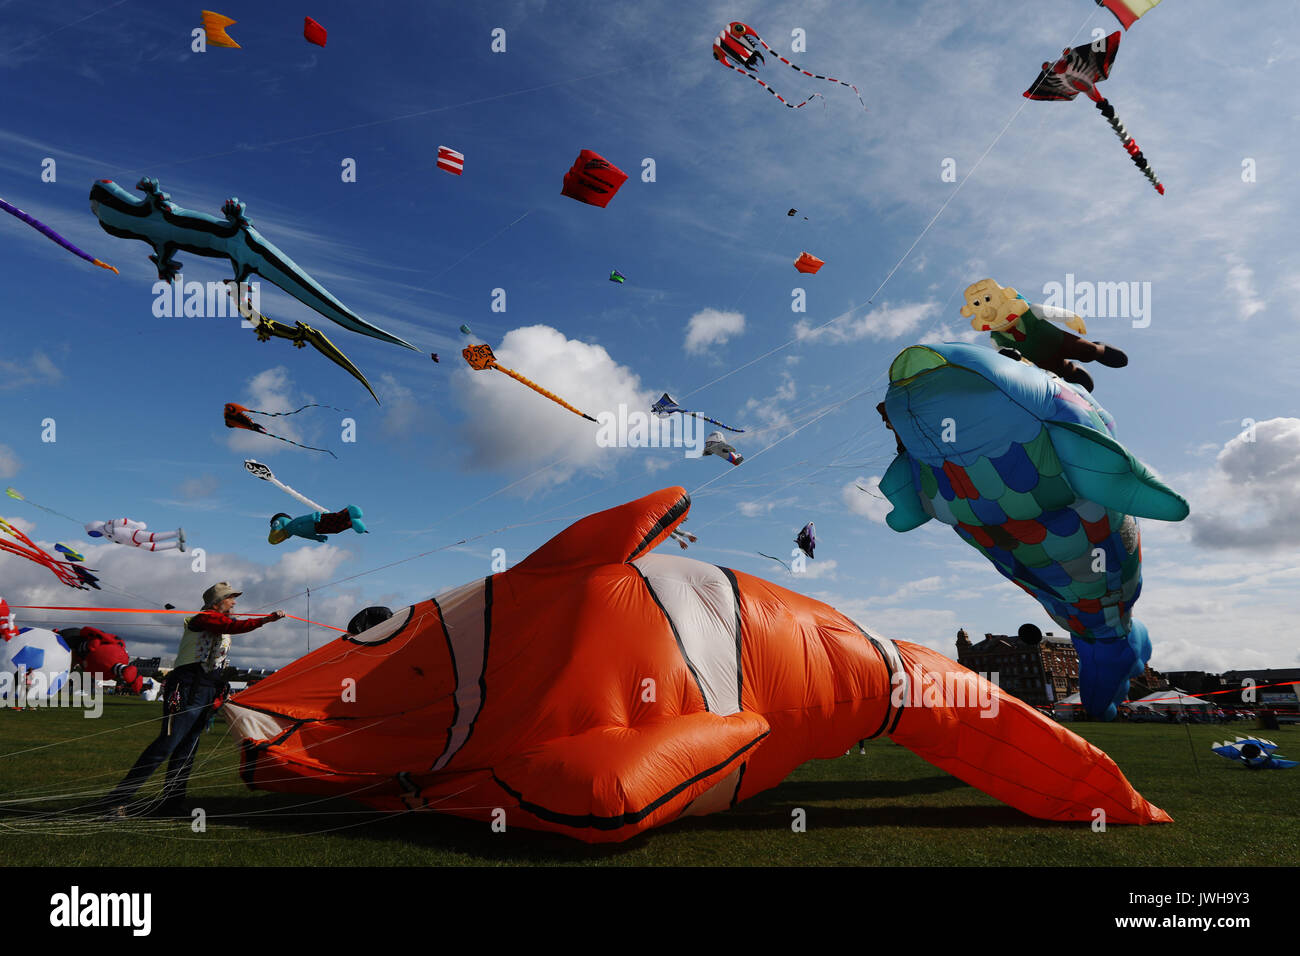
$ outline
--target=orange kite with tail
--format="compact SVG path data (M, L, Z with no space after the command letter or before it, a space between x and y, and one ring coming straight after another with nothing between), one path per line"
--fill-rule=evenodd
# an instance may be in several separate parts
M352 797L381 810L429 809L489 822L505 811L507 825L558 832L589 842L614 842L685 816L721 811L774 786L808 759L837 757L861 737L888 736L934 765L1035 818L1091 822L1099 808L1110 823L1168 822L1171 818L1139 795L1105 753L958 664L925 647L873 635L831 607L758 578L683 557L652 553L688 515L689 496L676 486L586 518L561 533L515 567L425 600L360 633L331 642L242 692L225 707L232 732L242 745L241 776L253 788Z

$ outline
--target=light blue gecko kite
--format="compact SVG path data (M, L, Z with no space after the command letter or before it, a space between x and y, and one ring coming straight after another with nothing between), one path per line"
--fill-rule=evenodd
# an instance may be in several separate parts
M136 197L111 180L95 181L89 195L91 208L104 230L115 237L141 240L150 244L156 253L149 258L156 265L160 279L171 282L181 270L181 263L171 258L178 249L211 258L228 258L234 266L236 282L244 282L251 274L257 274L332 321L355 332L415 350L415 346L363 320L332 295L273 244L264 238L244 216L245 204L234 197L222 204L223 219L176 206L153 178L144 178L136 185L145 197Z

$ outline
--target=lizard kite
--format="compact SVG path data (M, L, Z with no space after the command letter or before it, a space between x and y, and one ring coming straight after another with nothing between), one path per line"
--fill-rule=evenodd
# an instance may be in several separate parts
M170 283L181 272L181 263L172 257L177 249L210 258L228 258L234 266L236 282L243 283L251 274L259 275L322 315L353 331L414 350L415 346L371 324L352 312L274 245L264 238L244 216L245 204L236 198L227 199L222 208L222 219L180 207L160 187L156 179L144 178L135 187L146 195L139 199L109 179L93 183L89 196L91 208L105 231L119 238L138 239L149 243L156 253L149 258L156 265L159 278Z

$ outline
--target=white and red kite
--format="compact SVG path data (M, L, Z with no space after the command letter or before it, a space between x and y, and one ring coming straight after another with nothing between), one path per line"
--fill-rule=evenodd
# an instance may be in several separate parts
M441 145L438 150L437 167L443 170L459 176L463 174L464 162L464 154Z
M1097 4L1110 10L1117 18L1126 31L1140 17L1158 4L1161 0L1096 0Z

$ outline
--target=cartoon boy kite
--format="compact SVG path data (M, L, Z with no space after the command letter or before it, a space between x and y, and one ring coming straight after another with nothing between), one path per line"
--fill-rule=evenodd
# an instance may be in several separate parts
M1033 306L1013 288L1000 286L994 279L983 279L967 287L960 315L970 318L973 329L990 333L995 344L1004 349L1012 349L1037 366L1092 391L1094 387L1092 376L1070 359L1086 362L1096 361L1108 367L1121 368L1128 364L1127 354L1113 346L1080 338L1088 330L1079 316L1059 310L1067 326L1081 334L1076 335L1053 324L1047 317L1050 310L1044 306Z

